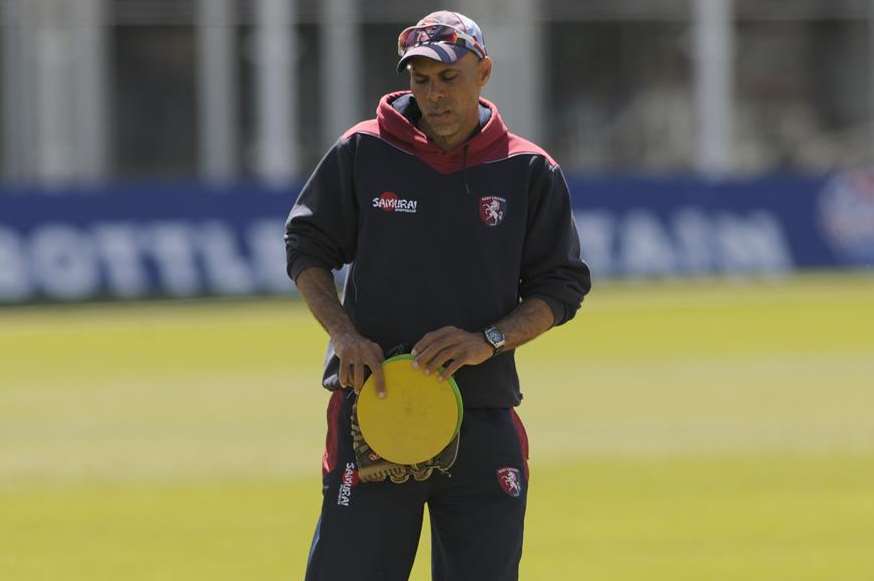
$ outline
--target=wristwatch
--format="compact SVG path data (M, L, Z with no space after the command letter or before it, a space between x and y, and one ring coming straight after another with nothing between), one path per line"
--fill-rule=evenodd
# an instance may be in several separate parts
M494 354L500 353L506 342L505 334L494 326L490 326L483 330L484 339L494 348Z

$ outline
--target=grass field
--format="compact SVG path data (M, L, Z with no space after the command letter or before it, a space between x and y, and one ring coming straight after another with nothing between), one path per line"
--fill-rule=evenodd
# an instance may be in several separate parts
M656 581L824 580L863 581L874 577L874 276L820 276L764 281L704 281L598 286L576 321L521 349L518 356L526 397L520 411L532 442L532 474L522 579L533 580ZM298 302L279 300L245 302L212 301L0 310L0 579L14 581L300 580L318 509L326 393L317 386L325 337ZM420 552L412 579L428 579L428 552Z

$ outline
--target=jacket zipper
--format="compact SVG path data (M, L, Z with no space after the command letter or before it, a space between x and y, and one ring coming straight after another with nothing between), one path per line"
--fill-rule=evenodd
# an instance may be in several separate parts
M463 166L462 173L465 190L468 196L472 195L471 194L469 186L467 179L467 156L469 144L465 143L463 150Z

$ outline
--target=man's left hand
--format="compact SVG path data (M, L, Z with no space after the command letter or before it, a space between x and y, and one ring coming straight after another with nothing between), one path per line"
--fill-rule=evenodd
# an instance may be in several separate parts
M473 333L451 326L447 326L428 333L421 338L412 349L412 354L415 359L413 365L421 369L427 374L435 373L441 366L448 365L439 376L440 380L447 379L461 367L465 365L477 365L487 360L493 356L494 350L481 333Z

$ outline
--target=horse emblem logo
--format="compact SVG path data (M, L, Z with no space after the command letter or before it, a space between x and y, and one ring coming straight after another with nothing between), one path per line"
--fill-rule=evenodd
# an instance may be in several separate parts
M503 220L506 212L507 202L505 198L494 196L485 196L480 198L479 211L481 221L488 226L493 227L499 225Z
M515 468L505 467L497 470L497 480L503 491L510 496L516 498L520 496L522 491L522 484L519 470Z

